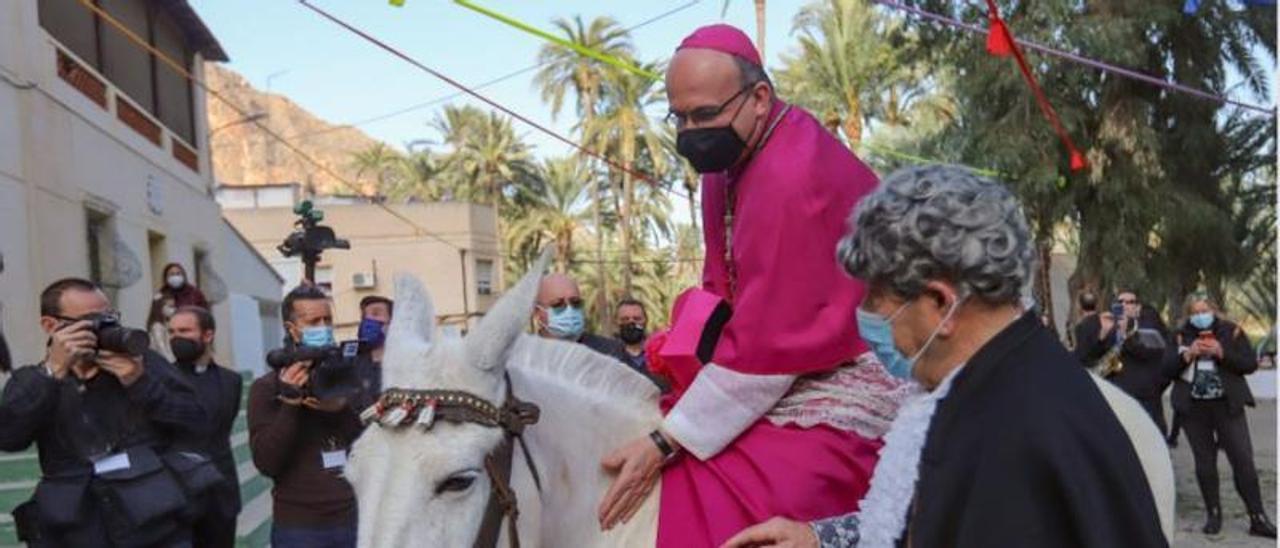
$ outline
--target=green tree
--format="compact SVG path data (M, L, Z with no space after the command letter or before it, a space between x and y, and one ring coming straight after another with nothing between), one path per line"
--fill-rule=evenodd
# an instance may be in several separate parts
M623 169L613 171L613 180L620 182L615 189L621 202L618 210L621 239L622 281L625 295L631 293L633 271L631 261L634 225L635 177L632 173L644 160L656 172L666 171L666 157L662 152L662 131L646 112L646 108L662 99L652 79L618 69L606 71L602 90L603 108L590 124L581 128L585 146L603 152L616 160ZM645 64L642 68L651 71L658 70L655 64Z
M452 184L455 198L490 204L500 210L507 196L522 179L529 177L533 169L529 146L514 132L509 119L492 112L486 113L477 108L448 106L433 124L451 149L441 157L441 170Z
M874 105L891 104L894 108L886 109L888 121L895 122L912 92L902 90L902 84L910 84L906 77L918 75L898 58L899 46L890 43L890 38L901 37L901 20L887 16L861 0L825 0L804 6L793 21L793 33L798 34L799 52L782 56L784 67L777 77L784 95L813 111L833 133L842 132L852 148L863 139L864 126ZM882 101L881 94L892 92L891 98Z
M510 231L508 241L518 245L531 241L553 243L556 248L556 270L567 273L576 256L574 244L576 239L589 235L590 211L590 185L594 176L578 158L559 158L545 161L539 171L539 178L542 183L538 188L520 187L519 192L528 194L530 206L522 216L511 221L508 226Z
M542 47L538 58L542 67L534 78L535 85L540 89L542 100L550 105L554 119L561 112L567 91L573 90L576 100L576 109L581 119L580 127L589 127L593 125L601 94L602 81L608 66L594 59L581 55L572 49L558 44L550 43ZM610 17L594 18L589 25L584 25L581 16L575 16L572 21L563 18L555 20L553 24L564 38L570 42L617 58L630 59L634 52L629 33ZM603 256L605 236L602 210L604 199L600 180L591 183L591 201L596 240L596 256ZM594 300L597 318L604 318L608 313L603 290L599 298ZM606 279L601 273L596 280L601 287L605 287Z

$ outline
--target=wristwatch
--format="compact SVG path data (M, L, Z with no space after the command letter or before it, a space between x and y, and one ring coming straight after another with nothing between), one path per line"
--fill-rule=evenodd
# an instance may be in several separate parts
M649 435L649 436L661 453L663 457L664 463L671 461L677 454L676 450L659 430L653 430Z

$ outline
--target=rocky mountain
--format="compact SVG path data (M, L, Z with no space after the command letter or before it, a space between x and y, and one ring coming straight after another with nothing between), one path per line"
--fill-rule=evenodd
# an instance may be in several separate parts
M220 184L239 185L297 182L308 185L318 194L353 194L358 192L313 165L251 123L245 123L243 116L219 100L209 96L207 105L215 177ZM352 164L352 156L379 143L359 129L331 124L317 117L284 96L255 89L242 75L215 63L205 63L205 77L209 87L250 113L263 115L259 121L288 140L309 155L361 187L360 192L371 192L369 177L359 180Z

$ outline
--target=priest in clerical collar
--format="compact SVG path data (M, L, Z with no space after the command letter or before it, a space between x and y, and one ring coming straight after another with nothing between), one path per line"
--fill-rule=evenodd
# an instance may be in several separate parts
M837 253L847 272L869 284L867 296L857 312L858 331L890 370L906 369L921 387L905 401L889 430L867 494L856 513L806 524L778 518L740 533L727 546L773 545L839 547L1166 546L1172 529L1172 473L1168 455L1155 428L1132 399L1088 373L1020 301L1035 272L1035 246L1017 200L1006 188L959 167L937 165L904 169L888 176L877 190L861 202Z

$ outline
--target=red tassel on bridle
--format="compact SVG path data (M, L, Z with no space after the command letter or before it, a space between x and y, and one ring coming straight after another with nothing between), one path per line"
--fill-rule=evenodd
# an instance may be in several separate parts
M995 57L1006 57L1011 54L1015 57L1019 69L1028 85L1032 90L1043 113L1053 127L1068 151L1071 171L1079 171L1088 166L1087 159L1076 147L1031 71L1005 22L1000 18L998 8L993 0L987 0L990 24L986 44L987 51Z

